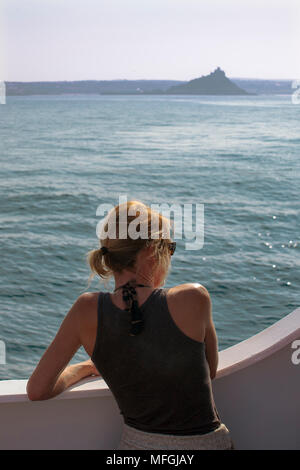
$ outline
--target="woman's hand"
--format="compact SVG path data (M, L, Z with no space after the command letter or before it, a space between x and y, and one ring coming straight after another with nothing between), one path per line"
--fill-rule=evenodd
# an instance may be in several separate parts
M91 372L88 375L100 376L100 374L96 367L92 361L93 360L89 359L76 365L80 365L87 366L88 369L87 370Z
M91 376L98 376L100 375L97 369L91 359L75 364L70 365L63 371L55 385L53 392L55 395L63 391L72 385L76 383L84 378Z

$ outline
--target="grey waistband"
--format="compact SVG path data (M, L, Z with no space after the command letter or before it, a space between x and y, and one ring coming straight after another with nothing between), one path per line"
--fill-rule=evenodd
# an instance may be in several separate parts
M221 423L217 429L209 433L201 435L195 435L183 436L145 432L136 429L124 424L123 432L122 435L118 450L149 450L153 449L168 450L184 449L188 450L227 450L232 449L233 444L230 433L225 424Z

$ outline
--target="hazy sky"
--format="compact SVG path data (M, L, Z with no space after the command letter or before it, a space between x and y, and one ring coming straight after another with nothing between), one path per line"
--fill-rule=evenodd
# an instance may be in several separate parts
M0 80L13 81L144 79L170 79L187 80L208 74L219 65L229 77L270 78L300 78L299 48L300 44L300 0L78 0L0 0Z

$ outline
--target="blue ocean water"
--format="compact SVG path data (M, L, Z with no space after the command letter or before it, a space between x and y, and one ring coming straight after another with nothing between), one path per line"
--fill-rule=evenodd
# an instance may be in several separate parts
M179 241L166 287L185 282L199 282L208 288L212 298L213 314L221 350L260 332L298 307L300 278L299 236L300 138L299 130L300 106L293 104L289 96L255 96L241 97L60 95L52 96L8 97L7 104L0 106L0 159L1 165L0 264L0 338L6 345L6 365L0 365L0 379L27 378L56 333L65 315L78 296L86 290L89 269L85 260L87 251L98 246L96 227L99 220L95 212L100 203L118 204L119 194L148 203L205 204L205 236L203 249L196 251L185 251L183 240ZM89 291L107 290L94 278ZM87 359L85 352L81 348L72 362Z

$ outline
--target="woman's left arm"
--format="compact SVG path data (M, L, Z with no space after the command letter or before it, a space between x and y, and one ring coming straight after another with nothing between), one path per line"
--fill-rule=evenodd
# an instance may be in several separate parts
M86 294L82 294L76 301L64 319L57 334L52 342L45 352L27 383L27 392L29 400L45 400L53 397L61 393L71 385L77 382L83 378L92 375L100 375L91 360L68 366L68 364L81 345L79 326L80 322L80 315L84 312L87 300Z

